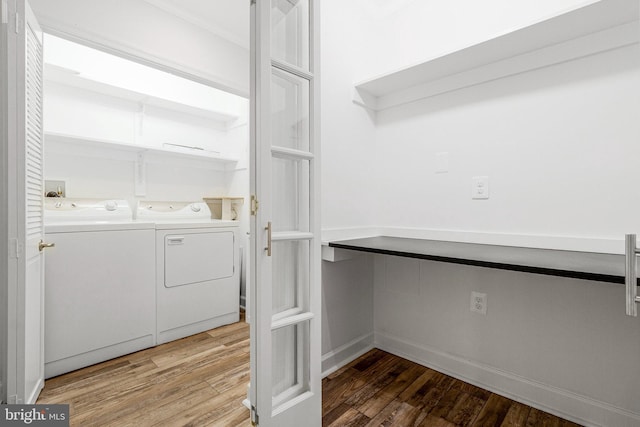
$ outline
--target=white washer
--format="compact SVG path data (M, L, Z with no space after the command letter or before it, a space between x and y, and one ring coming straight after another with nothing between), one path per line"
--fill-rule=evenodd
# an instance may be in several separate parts
M213 220L208 206L203 202L173 202L139 201L136 213L137 220L156 223L157 340L159 344L239 321L239 253L236 246L237 222L231 221Z
M45 203L45 231L48 241L56 244L46 255L45 276L45 378L54 376L155 345L155 229L153 223L133 222L131 209L125 200L72 199L68 198L46 198Z

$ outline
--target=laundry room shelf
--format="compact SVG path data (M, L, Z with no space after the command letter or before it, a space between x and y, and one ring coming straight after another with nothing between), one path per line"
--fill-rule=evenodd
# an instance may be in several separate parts
M143 153L145 157L145 161L152 162L156 161L161 162L169 159L183 159L188 161L197 162L205 167L220 170L235 170L239 159L204 150L173 149L141 145L127 142L99 139L88 137L63 134L51 132L45 132L45 151L75 156L107 158L121 160L136 161L138 154Z
M145 106L155 107L215 121L225 126L235 121L239 116L223 110L217 110L189 104L165 97L155 96L152 94L116 86L87 77L76 71L52 64L44 64L44 72L45 80L51 82L84 90L99 94L135 102Z
M434 261L530 273L620 284L625 284L625 255L545 249L456 242L384 236L373 237L329 242L329 248L348 250L429 260Z
M460 89L606 51L638 43L640 39L639 5L637 0L591 0L585 2L582 6L517 29L499 34L490 39L437 56L420 63L380 76L365 80L355 85L354 102L372 110L378 111Z

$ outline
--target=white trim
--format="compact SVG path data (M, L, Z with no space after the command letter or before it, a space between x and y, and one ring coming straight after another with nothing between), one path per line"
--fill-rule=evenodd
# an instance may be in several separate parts
M407 341L376 332L374 341L377 348L423 365L482 388L585 426L611 427L618 426L640 426L640 413L636 413L560 388L528 379L519 375L451 354L443 352L428 346Z
M374 337L373 333L369 333L360 336L347 343L332 350L322 356L322 378L327 376L368 352L374 348Z
M0 329L0 403L8 403L9 361L9 308L11 304L9 300L9 286L11 273L9 255L9 209L11 197L9 190L9 175L11 162L9 160L9 147L10 133L8 116L11 110L10 103L13 98L9 95L9 91L14 90L9 83L9 67L10 57L14 52L10 50L10 44L8 39L9 27L9 8L6 0L2 0L0 36L0 92L0 170L2 174L0 178L0 270L0 325L3 325Z

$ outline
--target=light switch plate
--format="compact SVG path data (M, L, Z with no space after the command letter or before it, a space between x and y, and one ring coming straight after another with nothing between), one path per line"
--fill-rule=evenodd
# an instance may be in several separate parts
M447 173L449 170L449 153L447 152L440 152L435 154L435 172L438 173Z
M476 176L472 178L472 199L489 199L489 180L488 176Z

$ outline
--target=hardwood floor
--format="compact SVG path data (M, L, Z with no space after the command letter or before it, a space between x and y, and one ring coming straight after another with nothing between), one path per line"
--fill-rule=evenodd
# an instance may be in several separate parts
M249 380L249 327L245 322L239 322L85 368L47 380L38 402L43 404L66 403L70 405L70 426L241 426L249 426L249 412L241 403L246 397Z
M561 427L578 426L573 423L511 400L380 350L374 349L368 353L323 380L323 427L351 426L388 426L443 427L463 426L528 427L546 426Z
M46 381L44 389L37 403L49 404L64 403L70 404L71 426L214 426L229 427L250 425L248 410L240 404L245 397L249 380L249 329L246 323L240 322L75 371ZM473 386L380 350L373 350L323 380L323 426L428 426L439 427L462 426L521 426L525 427L548 426L576 426L569 422Z

